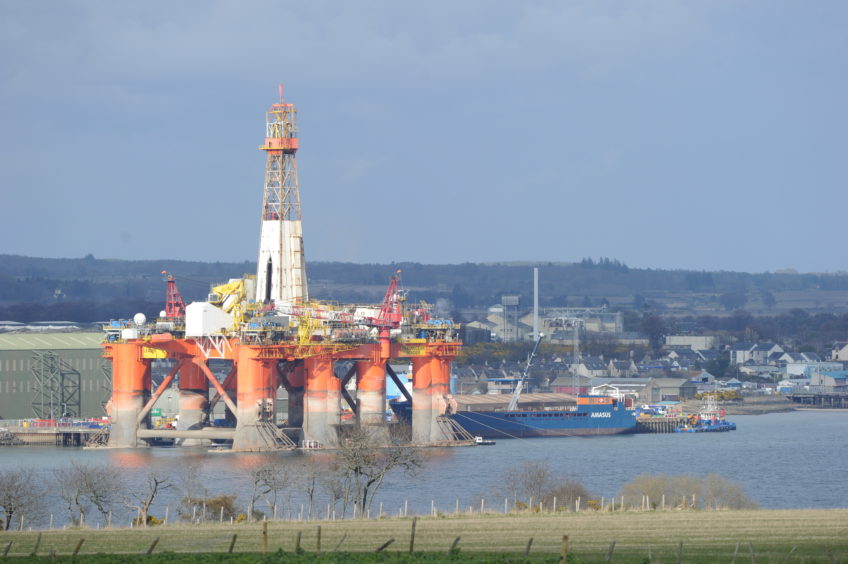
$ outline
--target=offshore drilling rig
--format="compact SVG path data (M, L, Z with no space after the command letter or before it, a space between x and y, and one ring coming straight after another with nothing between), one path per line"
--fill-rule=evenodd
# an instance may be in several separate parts
M260 149L266 153L266 161L257 273L213 287L207 301L184 304L172 275L167 274L166 308L154 323L138 313L132 321L116 320L105 326L104 356L112 361L113 384L109 446L119 448L144 447L155 441L172 440L181 445L230 444L233 450L256 450L307 447L332 447L339 444L343 407L348 406L354 415L354 423L388 440L388 425L385 414L387 377L392 378L413 408L411 439L415 444L442 444L453 439L450 425L442 416L448 401L450 366L459 351L458 327L448 320L434 318L427 303L408 308L399 285L399 271L393 275L380 305L340 305L310 300L307 285L296 156L299 145L295 106L285 101L281 84L278 101L267 110L265 140ZM179 391L179 413L175 429L151 429L150 412L157 400L176 380ZM411 395L389 365L389 360L407 359L412 365L412 391ZM167 358L170 369L157 389L152 389L152 363ZM288 420L278 422L275 405L279 386L288 392ZM225 424L212 424L211 412L220 401L225 405ZM349 382L355 377L355 399L347 390ZM218 371L226 377L216 377L210 361ZM336 365L350 367L337 374Z

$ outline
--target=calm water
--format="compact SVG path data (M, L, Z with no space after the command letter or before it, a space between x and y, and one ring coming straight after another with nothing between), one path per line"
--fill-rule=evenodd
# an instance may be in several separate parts
M457 497L465 506L485 495L489 507L504 507L500 479L505 471L528 460L546 461L566 476L578 480L596 497L615 495L623 484L639 474L718 474L741 483L749 496L764 508L817 508L848 507L848 486L843 475L848 463L848 412L802 411L767 415L732 417L739 429L731 433L637 435L588 438L551 438L499 441L495 446L426 450L427 467L415 479L397 475L387 481L376 500L384 502L386 511L395 512L409 499L410 511L428 513L432 499L440 509L453 510ZM27 467L48 477L74 460L112 465L139 483L151 469L170 475L176 481L189 463L201 464L205 484L211 495L237 492L240 504L249 501L249 470L271 459L292 467L308 458L322 465L327 459L327 454L217 454L195 449L151 449L128 451L87 451L65 448L0 448L0 467ZM180 493L175 488L166 492L154 513L161 515L166 502L173 512ZM287 511L298 513L302 499L299 489L291 490Z

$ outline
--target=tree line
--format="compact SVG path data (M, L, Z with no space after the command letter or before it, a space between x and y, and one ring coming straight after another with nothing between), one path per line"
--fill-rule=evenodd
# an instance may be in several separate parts
M714 294L729 309L736 308L745 295L759 295L766 301L774 291L848 290L848 274L739 273L650 269L629 267L616 259L602 257L598 259L587 258L575 263L518 263L431 265L409 262L381 264L363 264L336 262L309 262L307 269L311 291L316 298L350 302L371 302L381 298L391 276L398 268L413 300L448 300L456 308L488 306L499 301L502 294L519 294L526 305L532 302L532 266L541 267L540 292L543 306L581 306L588 300L591 305L599 306L605 298L656 296L668 292ZM212 284L255 272L255 262L208 263L170 260L142 261L99 259L91 256L75 259L53 259L0 255L0 303L25 302L140 300L159 302L164 300L165 286L160 273L164 269L174 274L185 297L190 300L203 299Z

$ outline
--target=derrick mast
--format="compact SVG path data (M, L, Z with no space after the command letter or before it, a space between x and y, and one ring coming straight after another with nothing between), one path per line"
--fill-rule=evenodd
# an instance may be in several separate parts
M296 112L294 105L284 101L282 84L279 88L280 101L270 107L266 113L266 136L264 145L259 148L267 153L263 198L260 243L256 282L256 301L260 303L299 304L308 300L308 294L301 217L300 199L295 155L299 144L297 135Z

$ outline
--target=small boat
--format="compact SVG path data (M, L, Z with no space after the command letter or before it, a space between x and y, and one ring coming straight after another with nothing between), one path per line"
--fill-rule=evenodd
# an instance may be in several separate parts
M494 440L486 439L484 437L480 436L476 436L474 439L474 444L477 446L487 446L496 444Z

